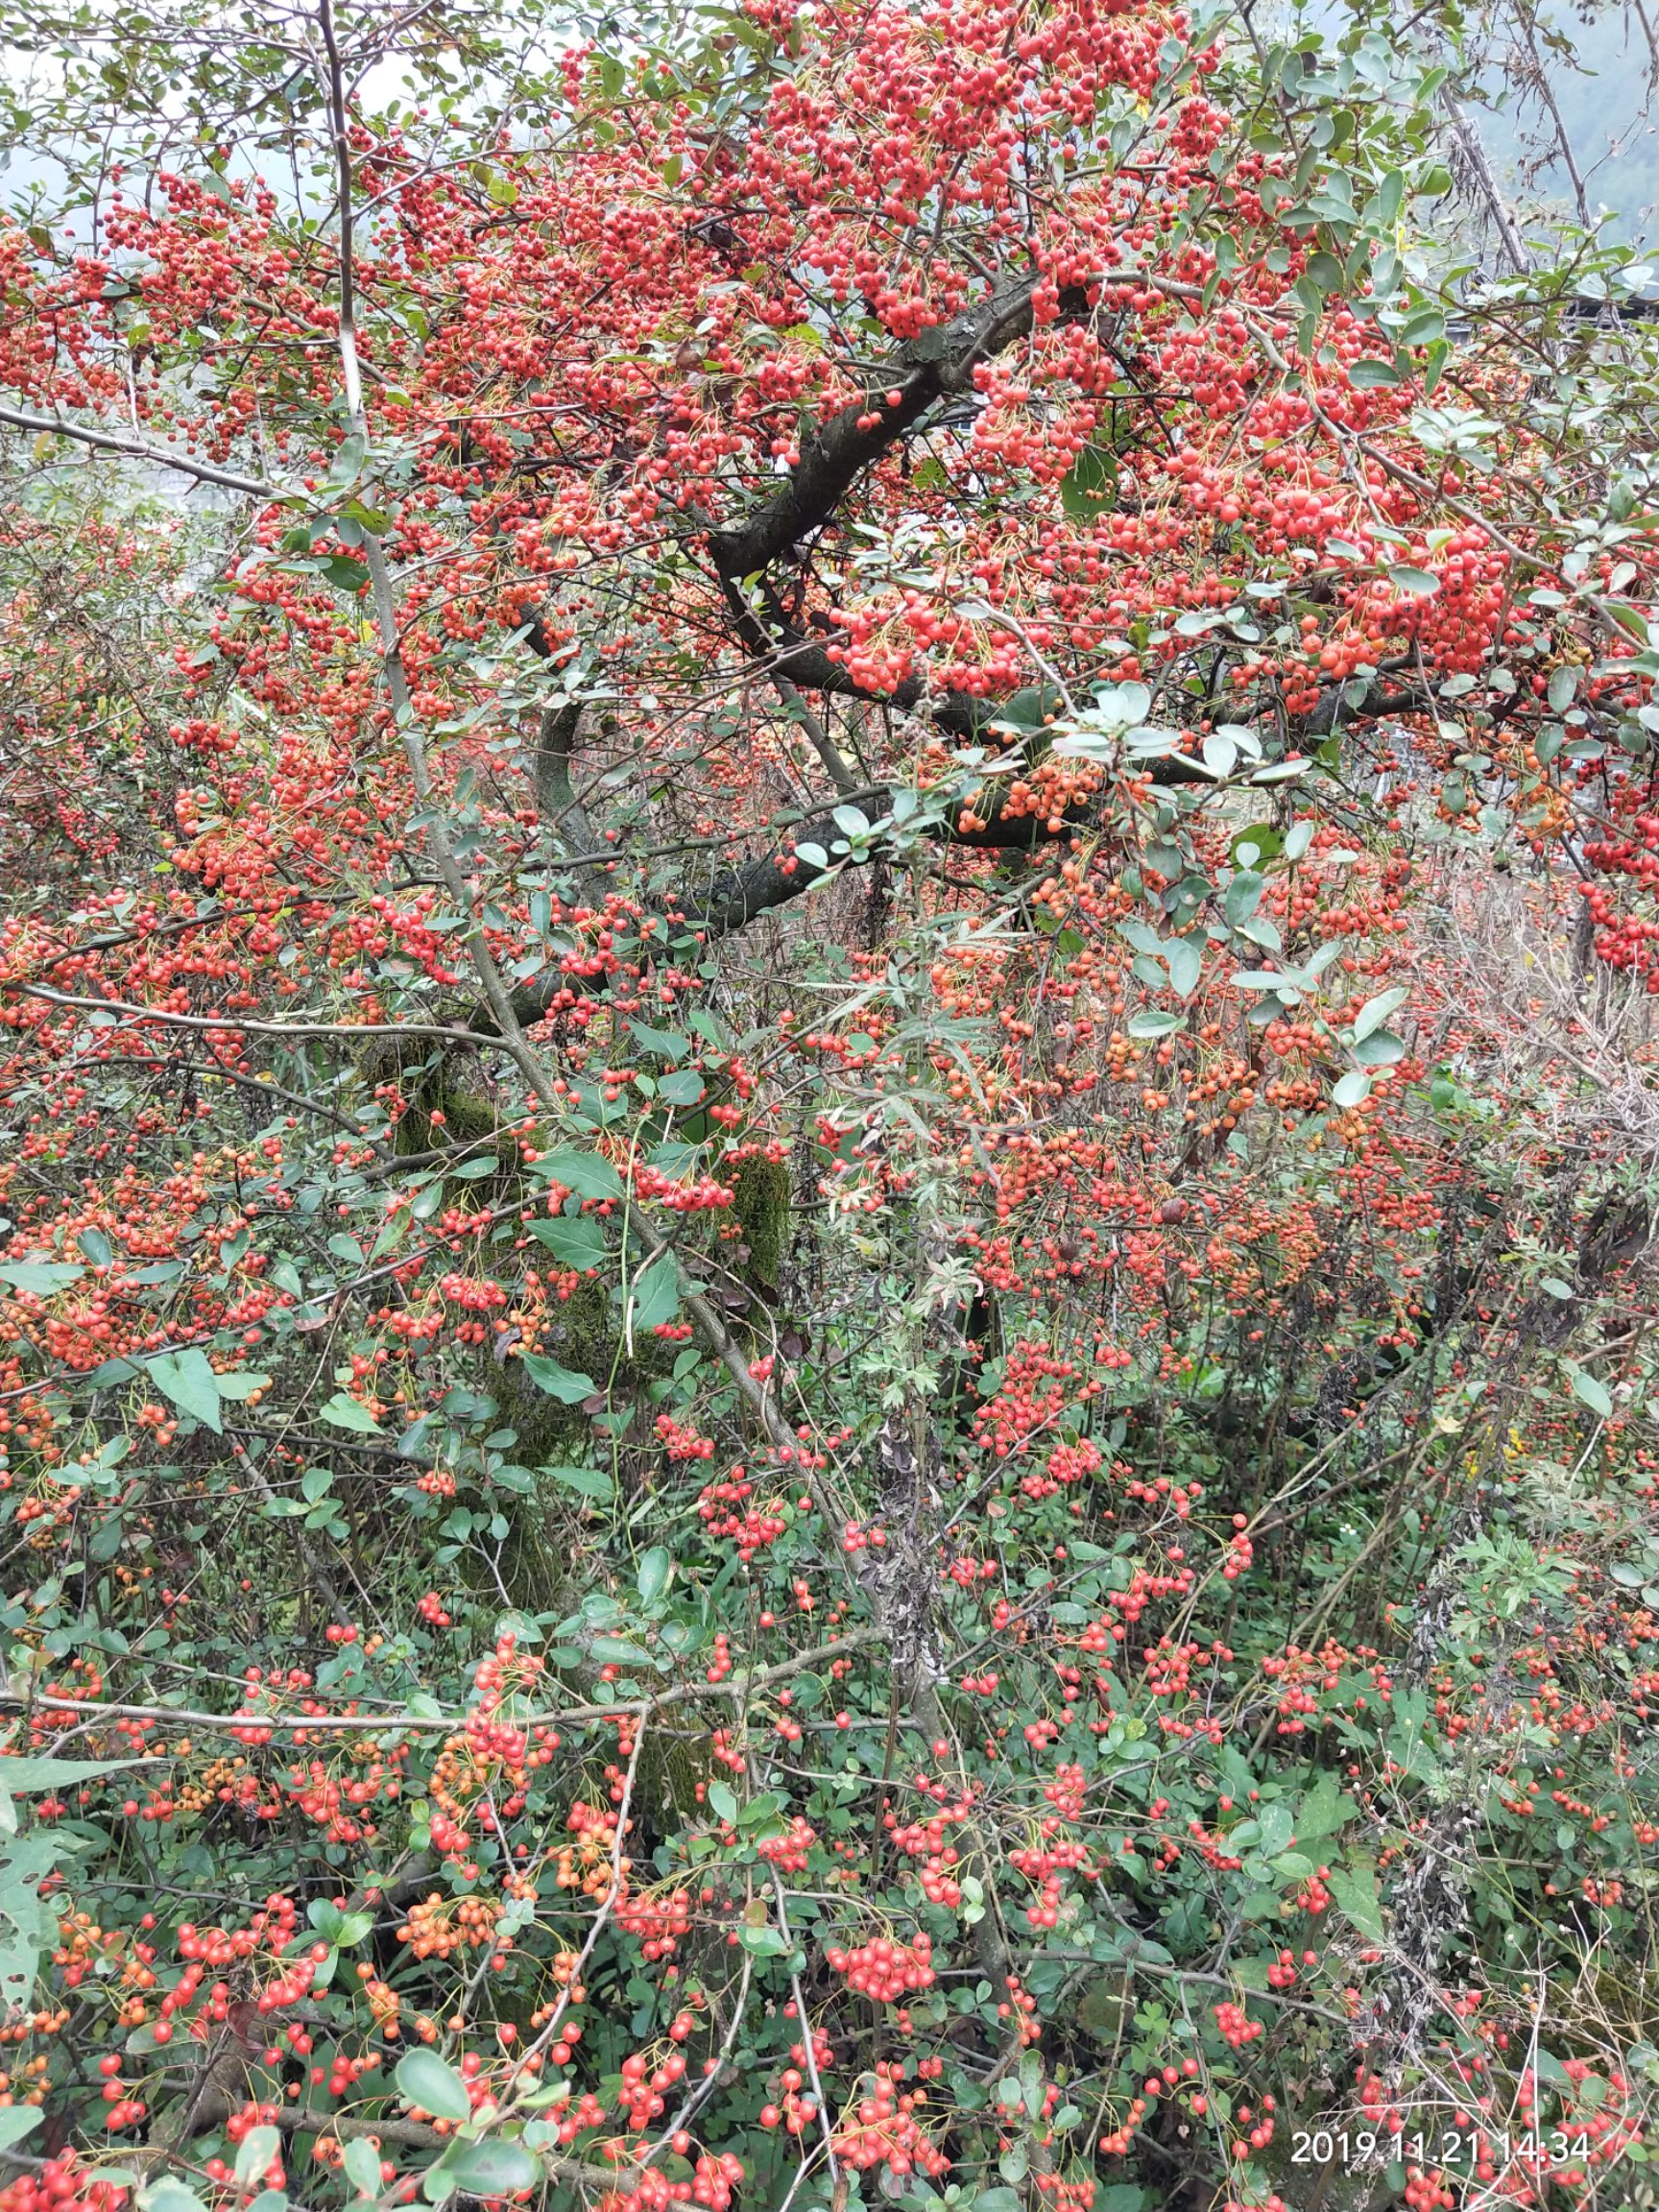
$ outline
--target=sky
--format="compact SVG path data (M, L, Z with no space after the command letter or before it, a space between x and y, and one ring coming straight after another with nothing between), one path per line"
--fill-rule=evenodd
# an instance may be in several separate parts
M1659 103L1651 78L1647 43L1629 0L1601 7L1591 21L1582 21L1572 0L1540 0L1538 22L1565 41L1573 55L1548 54L1551 89L1580 163L1591 205L1615 211L1612 235L1641 245L1659 239ZM1570 184L1559 160L1539 160L1552 138L1552 125L1537 100L1518 92L1501 49L1481 79L1480 128L1490 161L1507 197L1522 206L1549 198L1570 206ZM0 150L0 204L15 204L34 186L52 186L56 165L37 152ZM400 65L390 61L372 71L363 90L371 108L402 91ZM12 48L0 47L0 78L19 85L42 66ZM1309 0L1295 8L1295 20L1327 28L1336 0ZM1659 0L1647 0L1650 20Z

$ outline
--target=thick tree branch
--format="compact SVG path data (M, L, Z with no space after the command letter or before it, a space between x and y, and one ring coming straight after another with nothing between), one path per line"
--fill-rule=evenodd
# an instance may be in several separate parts
M801 843L828 848L846 835L830 806L801 817L776 836L772 849L728 872L702 904L684 900L671 919L709 941L735 933L763 914L793 902L819 882L823 871L794 857ZM1094 811L1082 807L1069 810L1059 830L1049 830L1046 816L994 816L973 830L941 824L933 833L943 844L998 851L1027 851L1093 826ZM552 968L512 993L512 1008L519 1023L530 1026L544 1019L563 992L581 994L600 986L591 980ZM836 805L854 804L875 820L891 811L897 786L854 788L837 799ZM469 1020L480 1029L490 1019L489 1008L470 1007ZM869 849L871 858L884 855L889 847L879 838Z
M829 520L852 485L941 398L969 389L974 368L1032 328L1034 279L1022 277L995 291L989 300L899 350L879 390L849 405L803 442L800 461L775 496L744 524L709 535L709 552L721 580L737 581L764 570ZM1083 306L1081 294L1069 303L1075 313Z
M296 501L311 507L320 504L312 495L297 488L285 490L257 479L202 463L186 454L136 438L94 428L56 416L46 416L0 404L0 423L33 433L65 437L92 449L111 453L151 467L175 471L228 491L267 502Z
M801 821L790 832L788 842L738 869L693 920L693 926L711 939L733 933L763 913L791 902L817 881L821 872L793 858L801 843L826 848L846 835L829 809ZM969 831L950 826L936 832L942 842L984 850L1028 851L1090 826L1094 816L1087 807L1070 810L1060 830L1050 831L1046 817L995 815L981 827ZM852 793L851 802L878 814L890 810L895 793L889 788Z
M1003 711L1003 703L954 689L933 694L920 678L907 678L889 691L873 692L860 685L842 663L831 659L825 644L785 626L778 626L776 637L769 637L756 616L748 615L749 627L739 626L743 643L769 671L783 676L799 688L830 696L848 697L906 711L922 709L944 734L967 738L974 737Z
M320 2139L346 2142L370 2139L378 2145L443 2152L454 2139L425 2124L396 2115L379 2115L370 2118L345 2113L332 2113L303 2106L277 2108L270 2123L286 2133L315 2132ZM542 2171L557 2179L614 2192L632 2170L627 2166L607 2167L541 2151L536 2155Z
M941 399L958 397L971 388L974 368L1031 331L1034 281L1023 277L994 291L989 300L896 351L878 388L844 408L803 442L801 459L780 491L744 524L709 534L709 551L744 649L765 664L774 681L827 694L873 698L824 647L774 616L769 628L748 603L741 588L829 522L852 486ZM882 698L902 709L926 707L937 727L953 735L973 735L996 715L997 708L962 692L930 700L923 683L911 679ZM1072 286L1061 295L1062 315L1073 319L1090 311L1084 290Z
M823 872L795 857L802 843L829 850L846 835L829 804L780 830L771 825L772 848L730 871L702 903L683 900L674 920L709 941L735 933L765 913L788 904L815 887ZM1046 813L1007 815L998 807L965 830L955 821L938 824L929 833L945 846L998 851L1031 851L1098 826L1098 808L1084 805L1067 809L1053 830ZM1408 693L1388 691L1375 684L1359 704L1345 707L1346 681L1330 684L1316 708L1295 725L1300 734L1311 739L1327 739L1347 715L1357 718L1415 710L1421 704ZM590 985L555 968L532 979L511 995L516 1019L527 1027L544 1019L562 992L585 992ZM1158 784L1213 783L1215 780L1194 760L1176 754L1147 760L1143 771ZM892 812L896 786L877 785L840 792L835 805L855 804L872 820ZM469 1011L469 1022L476 1029L490 1020L488 1010L476 1006ZM1001 703L974 702L987 722L1001 711ZM870 857L881 857L890 848L879 838L869 847Z

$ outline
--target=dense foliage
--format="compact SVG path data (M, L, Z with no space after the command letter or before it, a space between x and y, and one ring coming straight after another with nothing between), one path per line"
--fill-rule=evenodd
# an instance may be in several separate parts
M56 183L0 237L3 1233L0 1329L8 1825L0 1839L0 2127L6 2212L525 2200L634 2212L898 2202L974 2211L1645 2205L1655 2093L1659 1449L1649 1423L1659 975L1651 340L1615 316L1625 258L1585 237L1492 282L1437 252L1445 81L1374 28L1271 48L1230 11L1116 0L763 1L570 42L539 77L535 28L321 6L310 15L118 14L56 47ZM395 49L421 90L371 98Z

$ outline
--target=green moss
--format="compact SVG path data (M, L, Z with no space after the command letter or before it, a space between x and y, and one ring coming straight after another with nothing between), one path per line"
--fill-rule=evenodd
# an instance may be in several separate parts
M650 1455L659 1449L648 1439L650 1406L646 1404L645 1385L668 1373L682 1346L648 1334L636 1334L632 1358L623 1350L613 1279L608 1275L580 1278L570 1296L553 1307L538 1340L538 1352L572 1372L589 1377L599 1392L608 1392L613 1409L635 1404L637 1434L631 1451L637 1456L643 1436ZM553 1462L584 1463L592 1449L595 1434L588 1414L541 1390L516 1359L506 1359L496 1390L518 1438L517 1451L521 1462L532 1467Z
M551 1462L582 1462L593 1438L589 1416L539 1388L517 1359L510 1358L503 1363L498 1389L508 1420L517 1433L517 1455L522 1463L533 1468ZM611 1376L616 1342L616 1327L605 1278L580 1280L570 1297L556 1307L539 1341L538 1351L562 1366L590 1376L599 1389L604 1389Z
M1084 1986L1071 2009L1072 2022L1092 2042L1103 2048L1116 2051L1132 2017L1129 1984L1121 1972L1092 1978Z
M733 1213L742 1229L750 1256L743 1272L757 1286L776 1291L788 1238L792 1192L787 1165L757 1154L741 1163L734 1186Z
M604 1565L605 1527L585 1518L583 1506L561 1485L543 1474L533 1492L502 1501L510 1527L492 1568L473 1547L462 1548L459 1575L474 1597L486 1604L505 1592L510 1604L527 1613L575 1614L591 1590L611 1588L626 1599L626 1587L615 1583ZM704 1744L683 1734L648 1734L640 1761L637 1802L652 1826L669 1836L696 1814L698 1783L708 1779L708 1754ZM584 1658L556 1668L558 1678L575 1698L589 1699L602 1695L601 1661ZM555 1457L577 1455L562 1451Z
M445 1114L445 1130L452 1142L470 1142L496 1134L498 1117L493 1101L445 1080L439 1085L432 1104Z
M584 1549L580 1527L580 1504L552 1479L541 1478L533 1493L515 1495L505 1512L509 1529L491 1573L482 1556L470 1546L462 1550L462 1571L474 1594L485 1600L504 1588L512 1604L527 1613L575 1610L587 1584L571 1570L582 1560Z
M381 1042L363 1057L362 1075L371 1086L397 1084L408 1102L396 1127L394 1142L397 1153L403 1158L449 1146L476 1143L498 1134L498 1113L494 1101L461 1079L468 1067L466 1054L443 1048L433 1052L412 1039ZM506 1139L503 1146L510 1160L517 1151L516 1139ZM434 1122L433 1116L442 1113L443 1123Z

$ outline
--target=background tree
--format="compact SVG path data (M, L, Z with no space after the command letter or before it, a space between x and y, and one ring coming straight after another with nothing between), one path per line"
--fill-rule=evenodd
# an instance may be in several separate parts
M1580 310L1629 288L1628 254L1589 241L1483 288L1433 244L1449 177L1446 81L1370 31L1272 47L1226 12L1074 6L724 11L559 43L534 18L335 12L35 23L60 103L28 220L4 232L7 1156L1 1390L14 1827L0 1849L9 2209L552 2197L558 2202L1096 2207L1643 2202L1652 2083L1650 1653L1659 1595L1647 1384L1655 1146L1650 354L1645 329Z

